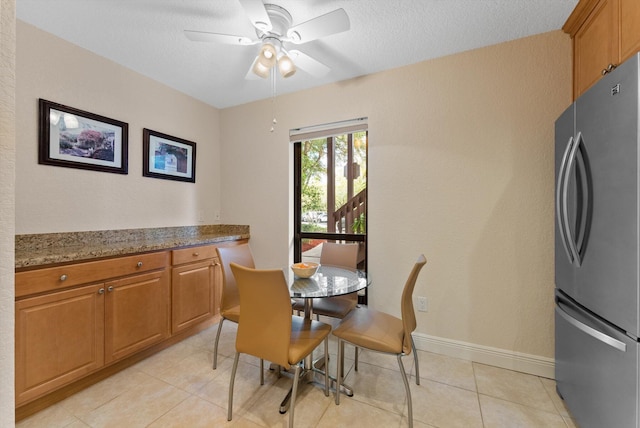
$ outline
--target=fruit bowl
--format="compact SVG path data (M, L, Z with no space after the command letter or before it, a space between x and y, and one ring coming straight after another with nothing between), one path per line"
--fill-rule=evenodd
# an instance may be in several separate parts
M308 278L314 275L318 269L320 265L318 263L308 262L299 262L301 263L296 263L291 266L292 271L294 272L295 276L302 278Z

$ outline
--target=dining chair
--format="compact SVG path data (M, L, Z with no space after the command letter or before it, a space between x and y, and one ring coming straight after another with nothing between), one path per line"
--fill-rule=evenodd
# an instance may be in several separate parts
M238 323L240 312L240 306L239 295L234 276L230 268L230 263L234 263L251 268L255 267L254 261L249 244L236 245L238 246L216 247L216 253L222 267L222 273L223 283L220 307L220 314L221 318L218 327L214 346L213 369L217 369L217 361L219 340L222 329L223 323L226 320Z
M338 359L342 360L343 346L344 342L350 343L358 347L378 352L396 355L401 375L404 383L407 400L409 426L413 427L412 405L410 389L406 373L402 361L402 357L413 352L415 365L417 366L418 359L413 338L411 334L417 326L412 297L413 292L418 275L427 261L424 255L420 255L414 265L403 289L401 300L401 319L383 312L363 307L357 308L344 318L333 333L338 339ZM343 375L342 366L338 364L337 380L335 402L339 406L340 398L340 383ZM419 373L416 369L416 382L419 386Z
M320 257L320 264L324 266L333 266L353 269L357 269L358 244L343 244L328 242L323 242ZM357 293L352 293L347 295L313 299L313 313L317 316L321 315L341 319L357 305ZM293 309L301 312L304 308L304 299L294 299Z
M323 242L320 257L320 264L324 266L331 266L342 267L350 269L357 269L359 245L355 243L351 244L344 244L329 242ZM312 304L313 312L316 316L318 320L320 315L338 319L342 319L357 306L358 300L358 296L356 292L345 295L322 298L314 298ZM304 300L294 299L293 309L299 311L303 310L304 306ZM355 363L354 368L357 372L358 362L358 350L356 347L355 352ZM339 360L342 365L344 360Z
M295 366L289 410L289 426L293 428L295 403L299 381L301 377L303 359L312 353L314 349L324 342L325 364L328 364L328 337L331 331L331 325L291 314L291 304L288 286L283 271L278 269L258 270L231 263L230 267L236 279L242 310L236 338L236 351L231 376L229 390L228 421L232 421L233 388L240 354L247 354L260 358L260 384L264 385L264 373L263 360L267 360L287 369ZM329 396L329 378L325 372L324 396Z

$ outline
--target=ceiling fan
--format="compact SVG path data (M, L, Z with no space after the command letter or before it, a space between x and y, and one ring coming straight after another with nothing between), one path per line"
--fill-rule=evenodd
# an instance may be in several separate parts
M291 76L300 68L315 77L322 77L329 72L330 68L306 54L296 49L290 50L285 49L285 43L302 44L327 36L343 32L350 29L349 17L344 10L340 8L302 23L292 26L292 17L286 9L274 4L263 4L262 0L239 0L248 17L255 28L257 38L252 38L240 35L232 35L200 31L184 30L186 37L192 41L211 42L246 46L250 45L261 44L261 49L252 64L246 78L250 79L256 76L264 78L268 77L272 68L277 67L281 75L286 78Z

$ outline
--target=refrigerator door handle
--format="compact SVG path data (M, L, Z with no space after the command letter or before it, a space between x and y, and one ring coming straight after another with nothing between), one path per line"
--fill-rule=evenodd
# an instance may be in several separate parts
M573 264L574 260L573 254L570 250L570 245L568 242L570 238L567 234L565 227L566 222L565 222L567 206L567 187L564 181L568 181L568 177L566 177L568 169L567 167L569 155L571 151L574 141L573 135L571 136L568 142L562 158L557 179L556 200L556 214L562 243L570 263Z
M567 242L571 256L572 263L579 267L581 264L581 260L575 239L572 235L569 221L570 221L568 213L568 197L569 177L576 161L577 152L580 146L582 138L582 134L579 132L572 147L567 161L567 165L565 171L565 176L563 182L563 197L562 201L563 205L563 217L565 233L567 237Z
M610 346L623 352L626 352L626 344L587 325L577 320L562 309L558 303L555 310L555 312L571 325L592 337Z

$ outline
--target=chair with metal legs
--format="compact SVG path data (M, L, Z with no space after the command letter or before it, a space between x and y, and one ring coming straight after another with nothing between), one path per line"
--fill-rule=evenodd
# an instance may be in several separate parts
M289 410L289 426L293 428L295 403L299 381L301 377L303 360L312 353L314 349L324 342L325 364L328 364L328 336L331 331L331 325L291 314L291 304L288 286L283 271L278 269L264 270L251 269L232 263L230 267L236 279L242 310L236 338L236 352L230 380L228 412L228 420L232 420L233 389L240 353L248 354L269 361L287 369L295 367ZM325 396L329 396L329 377L325 371ZM260 383L264 385L264 369L261 363Z
M416 364L416 382L419 386L419 375L415 345L411 334L417 326L412 297L413 292L418 275L427 260L422 254L417 260L406 282L402 293L401 304L401 319L386 313L366 308L356 308L347 315L333 332L338 339L338 360L343 358L344 342L350 343L359 348L396 355L400 371L405 387L407 401L409 426L413 426L412 404L411 395L406 373L402 361L402 357L414 351L414 360ZM335 401L338 406L340 402L340 386L343 368L339 363L336 379L337 383Z
M240 312L240 306L239 295L234 276L230 268L230 263L234 263L251 268L255 267L254 261L249 244L243 244L232 246L216 248L217 255L222 267L222 273L223 283L220 310L221 318L218 327L214 345L213 369L217 369L218 344L224 320L227 320L238 323Z
M324 266L331 266L342 267L350 269L357 269L359 245L354 243L344 244L329 242L323 242L320 257L320 264ZM318 320L320 315L338 319L342 319L357 306L358 298L357 293L352 293L347 295L313 299L312 305L314 314ZM293 309L299 311L304 310L304 301L299 299L294 300ZM355 350L355 368L357 371L358 352L357 347ZM343 364L342 359L339 364Z

